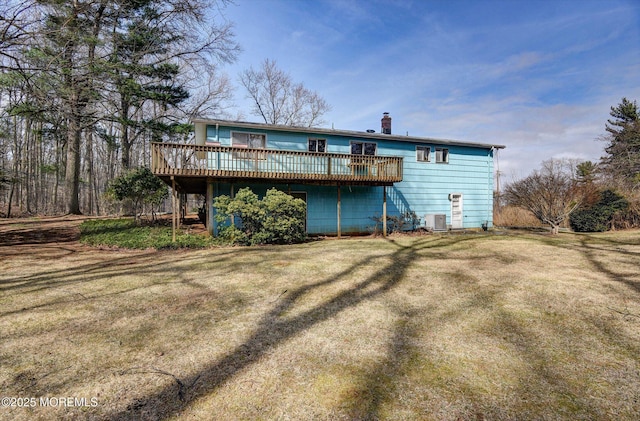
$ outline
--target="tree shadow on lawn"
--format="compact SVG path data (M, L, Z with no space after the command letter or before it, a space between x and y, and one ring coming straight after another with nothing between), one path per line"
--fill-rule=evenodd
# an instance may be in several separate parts
M571 337L580 340L581 333L567 328L553 319L539 319L522 308L527 309L533 303L505 301L504 294L511 294L513 286L509 283L477 285L477 281L469 271L455 270L449 280L452 295L463 298L448 311L439 313L438 308L432 308L423 329L439 326L468 326L467 318L484 313L483 322L470 333L470 338L465 335L456 339L467 344L451 350L458 363L460 372L447 374L446 378L428 386L433 389L436 396L452 396L446 406L449 419L606 419L601 402L589 394L585 386L575 378L576 374L587 377L587 367L576 369L572 362L579 366L584 360L583 352L589 354L589 350L582 348L582 342L573 347ZM605 375L599 373L588 380L595 382L606 380ZM590 326L589 320L582 317L581 326ZM441 359L440 366L434 365L435 371L445 367ZM546 310L546 305L537 308L542 311ZM591 339L592 335L586 332L586 339ZM477 347L480 352L469 352ZM615 352L613 348L608 348L607 352ZM581 318L579 314L571 317ZM440 417L429 414L435 419ZM497 367L498 374L492 367Z
M375 256L367 258L354 264L331 278L302 286L283 295L280 300L258 323L254 333L242 344L226 355L206 366L200 371L180 380L174 377L176 382L155 393L136 399L123 410L111 413L106 419L115 420L163 419L182 413L189 404L219 388L226 382L259 360L272 349L301 333L320 323L333 318L342 312L366 301L383 295L393 289L404 279L407 270L418 256L418 252L433 247L445 247L462 239L450 239L443 241L431 239L422 239L405 246L395 243L396 250L390 255ZM330 299L289 319L282 315L292 314L298 301L306 295L320 288L336 284L351 276L360 266L373 264L382 259L389 259L389 263L380 267L372 274ZM372 401L365 404L363 409L374 419L379 405L381 390ZM402 345L402 340L395 338L390 350Z
M602 341L609 356L624 354L631 367L640 350L636 340L622 333L604 318L594 321L590 315L577 312L574 316L584 328L594 326L596 333L567 330L564 324L557 325L553 318L535 320L513 308L501 296L510 289L510 284L494 283L479 285L470 270L455 269L447 279L452 295L464 298L452 307L447 306L416 309L404 307L393 311L400 316L388 346L388 357L363 376L364 383L355 394L360 400L354 401L349 410L350 419L379 419L382 406L391 400L393 394L401 396L397 379L421 368L415 365L433 364L436 371L442 369L447 373L447 367L428 360L428 356L418 353L416 362L411 338L419 334L416 325L424 332L438 326L466 324L465 317L489 312L486 321L473 336L478 335L478 339L461 337L460 341L480 340L484 348L488 337L495 345L497 354L506 353L510 361L522 362L504 370L511 371L512 378L495 377L490 367L501 362L489 349L471 356L464 375L455 375L432 383L419 383L432 391L431 396L451 396L451 400L440 406L421 402L409 408L414 415L436 419L444 414L434 414L434 408L446 408L446 419L539 419L543 418L576 419L607 419L617 410L629 415L638 404L638 394L633 392L635 386L622 387L628 381L637 381L637 376L630 371L622 378L615 377L621 386L618 390L612 388L595 397L590 394L599 388L588 389L573 376L577 374L596 383L610 384L612 376L624 367L624 359L617 363L622 367L587 367L576 369L570 361L581 364L591 351L582 347L581 335L584 341ZM625 275L605 269L602 265L596 264L597 269L616 280L625 280ZM498 385L498 395L487 393L486 383ZM583 251L596 261L599 254L587 246ZM602 399L610 399L620 393L620 400L603 404ZM541 329L549 335L541 339ZM580 343L572 346L572 336ZM503 257L496 255L493 259L501 261ZM418 323L415 319L421 317L426 319ZM624 255L634 257L633 252ZM545 312L546 306L539 309Z
M356 397L349 402L349 406L346 411L349 419L362 420L375 420L380 419L384 404L393 398L397 388L397 379L413 368L415 353L410 340L419 334L412 320L418 315L418 310L414 309L397 308L393 306L392 311L398 318L392 331L387 347L386 358L380 361L370 370L363 375L362 381L357 390L350 395Z
M610 281L626 287L612 289L624 303L629 300L637 303L640 299L640 284L638 268L640 264L640 249L629 250L621 247L640 246L638 239L626 241L588 234L575 234L578 242L564 241L560 238L549 238L539 241L547 245L580 253L589 263L596 274L600 274ZM537 368L536 375L553 389L557 391L557 395L565 398L565 410L580 408L588 418L595 419L609 418L612 414L603 414L600 407L593 406L591 402L579 396L583 391L574 388L544 365L549 358L532 339L536 336L527 334L526 328L509 319L508 314L502 312L498 323L513 331L519 331L517 347ZM637 357L640 353L640 347L636 338L623 330L620 325L620 317L635 317L625 321L637 323L639 315L628 313L626 309L614 309L603 304L599 313L583 312L576 308L575 317L581 318L585 326L589 326L593 331L591 337L604 343L612 352L625 356L631 361L638 361ZM636 392L633 398L621 396L618 408L631 407L638 408L640 395ZM556 336L560 338L567 334L557 326L551 324L548 329L556 332ZM567 353L574 352L572 347L561 343L557 347ZM638 382L637 370L629 379L615 378L626 383L631 379ZM529 384L522 383L522 390L526 391ZM600 380L610 384L611 379L605 378ZM566 414L578 417L577 412ZM611 315L619 313L618 320ZM621 370L621 362L616 369ZM624 403L625 397L630 399ZM578 354L575 361L579 361Z
M75 265L59 269L50 270L46 268L34 274L19 276L4 277L0 274L0 293L7 295L32 294L44 291L53 291L60 290L62 294L47 301L27 307L11 310L5 307L0 313L1 317L45 307L106 297L164 284L181 283L194 287L199 287L189 275L190 269L188 263L193 262L198 264L204 262L217 267L217 274L233 273L241 269L243 264L232 260L236 251L231 250L203 256L192 253L184 253L188 256L175 257L176 252L164 251L160 252L153 250L109 259L108 253L105 259L97 262ZM138 277L127 283L133 284L128 288L120 288L116 291L104 292L102 283L112 279L121 279L127 277ZM163 259L179 261L182 266L178 267L162 265ZM95 285L94 289L81 292L64 288L78 286L86 289L88 285ZM253 253L250 249L246 253Z
M638 277L638 272L637 268L640 267L640 250L636 251L631 251L620 248L623 246L636 246L640 245L639 240L629 241L623 241L587 234L574 234L577 236L579 245L575 245L573 242L560 241L550 238L542 242L549 245L579 252L593 265L597 272L604 274L610 279L619 283L623 283L640 293L640 281L633 280L633 276ZM613 270L610 258L611 254L626 259L622 262L628 266L636 269L627 272Z
M195 401L212 393L255 363L281 344L350 308L356 307L366 301L383 297L400 284L414 261L428 252L430 258L447 258L448 247L469 241L468 237L457 238L421 239L406 247L394 241L395 252L389 254L369 257L357 262L330 278L302 286L283 295L271 310L262 317L252 335L243 343L230 352L185 378L155 371L121 371L122 375L154 373L170 375L176 381L158 391L133 400L127 407L106 415L107 420L163 419L177 416ZM570 380L555 372L548 363L550 356L540 349L536 334L504 308L498 297L502 287L477 287L469 273L453 271L451 280L453 289L468 296L458 307L438 315L430 315L427 324L452 323L474 311L492 310L492 324L500 336L495 338L496 342L508 345L521 361L529 361L525 370L519 373L516 387L508 395L519 402L493 400L476 389L476 385L463 379L453 380L453 389L465 391L456 400L456 409L461 417L492 416L517 417L519 411L526 410L533 417L543 414L553 414L554 408L548 405L564 405L561 399L568 398L567 410L573 410L588 417L600 414L601 409L585 398ZM416 362L412 360L411 339L416 333L414 324L415 310L402 308L393 310L399 319L391 333L385 359L362 376L363 385L344 409L353 419L379 419L384 405L395 392L397 377L407 373ZM353 275L360 266L375 264L383 259L389 261L363 280L324 302L301 313L296 313L295 308L304 296L326 286L338 284ZM534 397L537 401L527 404L532 379L539 386L544 384L553 395L549 401L541 393ZM481 251L468 258L482 260L490 256ZM447 395L452 389L439 391ZM287 319L286 314L297 314Z
M596 269L599 272L605 274L609 278L615 281L620 282L632 288L640 294L640 281L632 280L633 276L638 276L638 271L640 267L640 252L632 252L619 249L613 250L600 247L589 241L589 236L580 240L582 247L580 250L583 254ZM607 262L601 260L603 252L609 253L613 252L621 257L625 258L624 264L631 267L635 267L635 271L630 272L616 271L610 268L612 265ZM615 242L611 244L624 245L619 242ZM633 245L635 244L623 244L625 245Z

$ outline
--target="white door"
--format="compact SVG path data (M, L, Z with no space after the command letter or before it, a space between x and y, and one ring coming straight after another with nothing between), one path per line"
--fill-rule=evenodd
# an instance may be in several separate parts
M461 193L453 193L450 195L451 201L451 225L452 229L459 229L463 228L463 202Z

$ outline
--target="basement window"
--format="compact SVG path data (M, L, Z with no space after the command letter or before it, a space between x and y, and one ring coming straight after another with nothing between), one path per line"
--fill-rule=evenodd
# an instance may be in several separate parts
M430 162L431 148L430 146L416 146L416 160L419 162Z
M437 148L435 149L436 159L436 163L448 163L449 161L449 149L445 148Z
M325 153L326 151L326 139L309 138L308 141L308 151L310 152L314 152Z

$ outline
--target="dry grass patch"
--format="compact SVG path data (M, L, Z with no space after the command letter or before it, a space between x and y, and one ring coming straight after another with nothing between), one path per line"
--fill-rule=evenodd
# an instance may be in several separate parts
M177 251L104 252L82 247L42 263L37 253L16 255L3 262L0 277L0 388L7 397L97 397L98 406L0 408L0 419L84 418L89 419L434 419L635 419L640 410L640 236L637 231L597 235L479 234L322 241L293 246Z

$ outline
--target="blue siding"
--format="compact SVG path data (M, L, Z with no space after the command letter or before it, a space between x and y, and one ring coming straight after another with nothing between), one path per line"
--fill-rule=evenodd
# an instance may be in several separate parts
M493 153L490 146L482 147L376 139L359 139L343 136L258 129L207 126L207 142L218 142L223 146L231 146L231 131L266 134L267 149L307 151L307 138L314 137L327 139L327 153L350 153L350 143L354 140L377 143L377 155L400 156L404 158L403 181L387 188L387 211L389 215L397 215L406 211L414 211L421 219L426 214L438 213L447 215L447 223L451 225L451 202L448 197L452 193L461 193L463 208L463 228L478 228L486 221L492 224L493 192ZM307 227L309 233L322 233L331 234L337 232L337 186L248 184L234 183L234 190L248 186L261 196L272 186L284 191L306 192L308 213ZM382 214L382 197L383 187L348 186L342 185L341 190L341 230L345 233L370 231L375 224L372 218ZM431 162L419 162L416 158L417 145L431 147ZM435 147L449 148L449 163L435 163ZM215 194L229 194L231 184L219 182Z
M491 150L458 146L449 146L449 163L434 163L436 145L425 145L432 147L431 162L420 162L416 160L415 144L407 143L392 149L396 155L404 156L404 177L402 182L395 184L391 190L392 199L400 211L409 210L415 211L421 219L425 214L438 213L447 215L447 223L451 224L451 204L448 194L460 192L463 196L463 228L479 227L486 221L492 222L493 194L493 156ZM392 150L385 148L384 153Z

